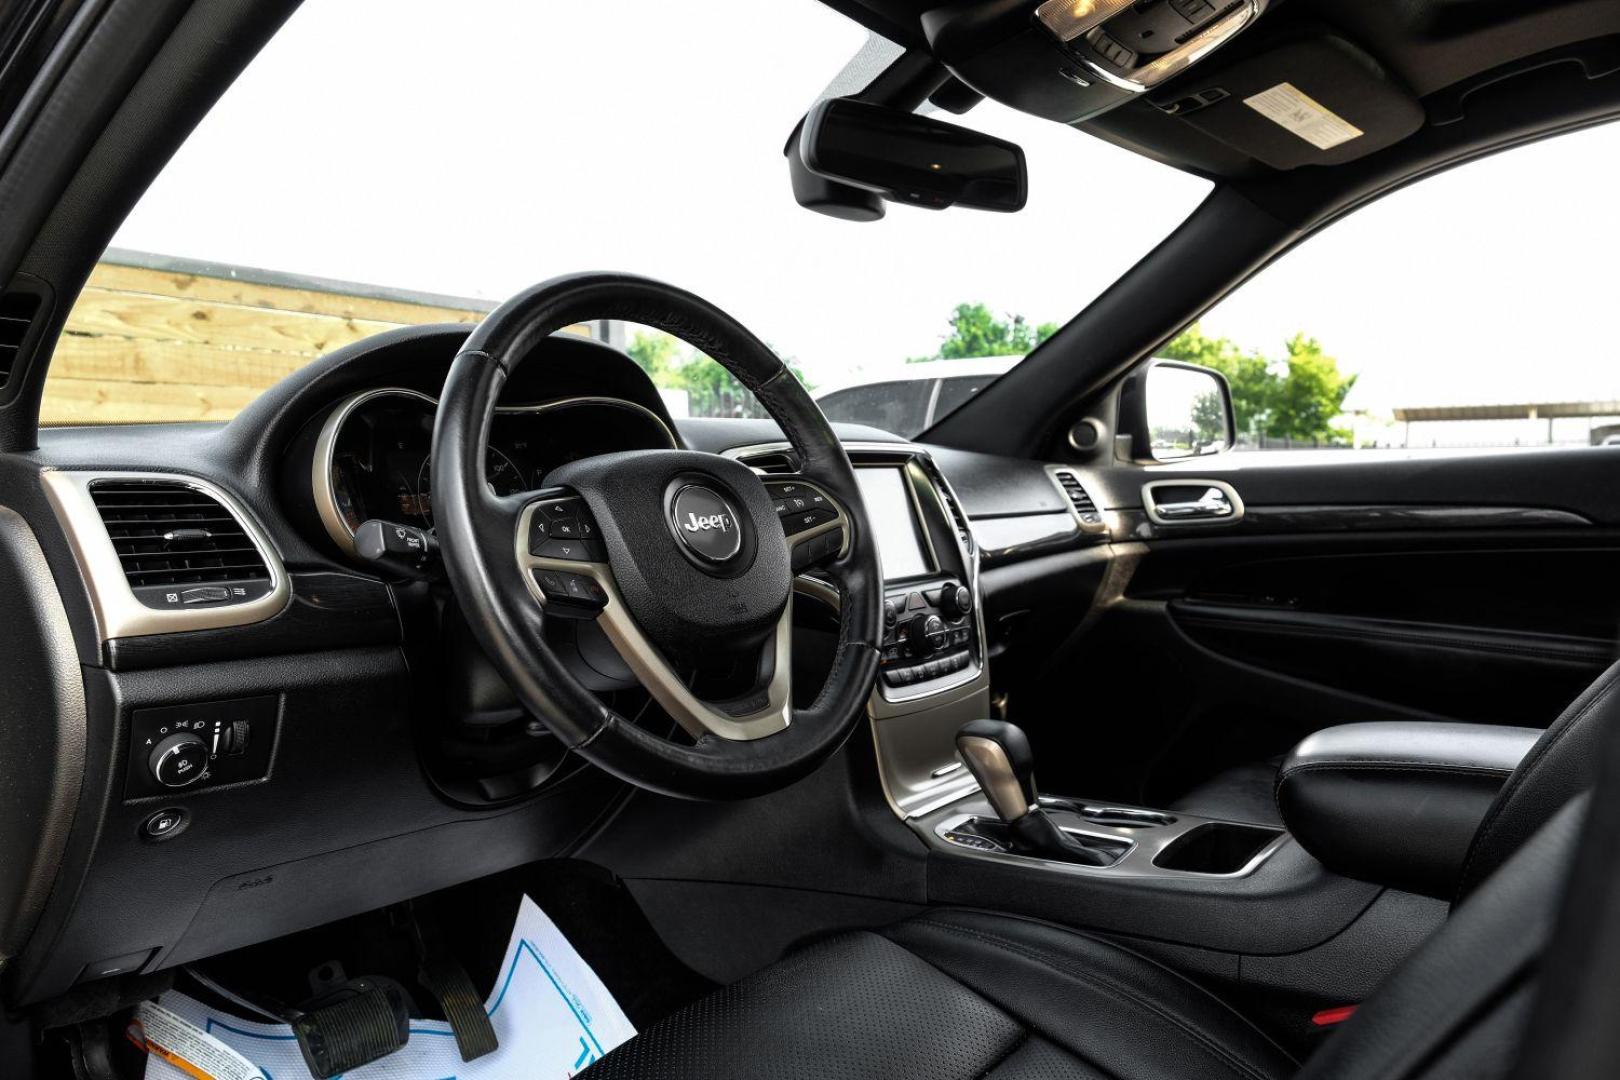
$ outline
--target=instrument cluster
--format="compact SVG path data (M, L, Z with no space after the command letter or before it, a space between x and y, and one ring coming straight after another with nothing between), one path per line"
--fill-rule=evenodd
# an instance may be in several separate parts
M425 394L403 388L367 391L344 401L328 418L317 444L315 467L316 502L325 526L342 548L351 549L354 531L371 518L429 529L433 527L431 448L437 403ZM546 474L567 462L614 451L676 448L675 436L657 415L633 402L607 397L577 397L533 405L501 407L492 423L485 479L499 496L542 488Z

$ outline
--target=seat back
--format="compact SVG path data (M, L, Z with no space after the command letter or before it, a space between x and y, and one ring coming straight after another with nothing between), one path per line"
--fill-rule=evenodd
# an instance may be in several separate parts
M1311 1059L1296 1080L1494 1080L1510 1074L1529 1024L1540 958L1551 940L1590 796L1582 794L1562 806L1459 906L1441 929L1402 965Z
M1602 734L1612 726L1620 727L1620 661L1606 670L1539 738L1493 801L1471 841L1461 871L1456 898L1459 903L1496 870L1576 794L1589 789L1595 781Z

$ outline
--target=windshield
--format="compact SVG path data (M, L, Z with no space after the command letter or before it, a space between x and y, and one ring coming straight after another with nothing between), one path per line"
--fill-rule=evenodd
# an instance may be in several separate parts
M794 203L781 150L795 123L869 41L865 31L815 0L780 0L763 19L759 5L738 0L515 5L504 0L469 0L453 10L425 0L308 0L193 134L132 213L76 306L53 363L42 419L46 424L226 419L281 376L336 348L399 323L476 319L502 298L536 281L575 270L614 269L649 275L692 289L733 313L788 361L834 419L865 420L910 436L967 399L1068 319L1189 213L1209 185L1072 130L984 101L960 121L1024 146L1031 173L1029 206L1017 215L890 206L884 221L857 224L813 214ZM634 327L597 324L576 328L624 346L657 380L676 415L757 415L757 407L685 347Z

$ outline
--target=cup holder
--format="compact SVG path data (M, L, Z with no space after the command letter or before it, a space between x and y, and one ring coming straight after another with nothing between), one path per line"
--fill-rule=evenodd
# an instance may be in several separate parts
M1233 874L1242 870L1265 848L1284 833L1281 829L1227 822L1209 822L1191 829L1164 848L1154 859L1154 865L1162 869L1187 873L1217 875Z

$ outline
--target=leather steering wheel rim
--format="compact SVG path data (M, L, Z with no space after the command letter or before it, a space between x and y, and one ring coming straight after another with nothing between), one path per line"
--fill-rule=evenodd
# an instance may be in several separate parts
M635 786L687 798L739 798L776 790L812 772L844 743L862 713L877 671L881 627L881 581L876 551L850 460L816 403L772 351L724 311L692 293L640 276L600 272L562 276L531 287L498 307L472 332L450 367L439 405L431 447L436 530L449 578L470 629L524 706L578 755ZM835 558L818 570L840 593L840 631L831 669L819 696L807 708L794 708L782 727L762 737L725 737L704 730L688 745L650 733L603 704L556 656L542 633L549 615L533 590L521 556L519 525L540 495L496 496L483 477L490 427L506 379L547 335L588 319L615 319L648 325L680 337L720 364L753 393L782 429L801 462L800 476L831 498L848 539ZM715 477L715 486L734 495L739 529L755 526L761 577L776 587L777 542L790 547L794 538L771 535L764 514L780 529L761 478L728 457L679 451L640 451L635 461L594 458L552 472L547 485L575 480L587 486L580 494L593 512L611 518L622 509L590 485L593 461L618 470L621 477L660 469ZM602 524L615 571L645 551L653 531L605 520ZM673 530L663 538L673 547L681 543ZM625 601L612 588L608 606ZM717 576L717 595L729 587ZM768 615L773 593L761 601Z

